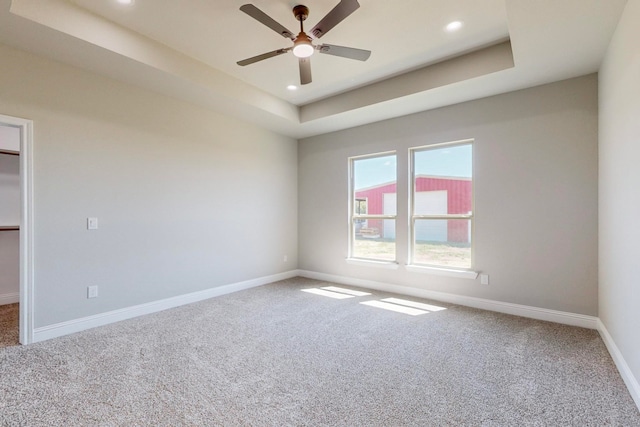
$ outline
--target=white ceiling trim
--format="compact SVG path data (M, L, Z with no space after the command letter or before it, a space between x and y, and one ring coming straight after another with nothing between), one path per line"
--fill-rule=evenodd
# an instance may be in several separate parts
M513 55L509 41L468 53L421 68L416 70L319 101L301 107L301 119L303 123L401 98L500 71L514 67Z

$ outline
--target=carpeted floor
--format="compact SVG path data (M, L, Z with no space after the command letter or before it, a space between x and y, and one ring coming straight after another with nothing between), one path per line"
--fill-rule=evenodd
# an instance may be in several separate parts
M18 323L19 315L19 304L15 303L16 304L0 305L0 349L5 347L19 345L19 327Z
M323 295L300 291L333 286L325 282L296 278L29 346L0 348L0 425L21 426L509 426L640 426L640 415L597 332L457 306L379 293L335 300L335 292ZM419 306L425 313L416 316L379 308L390 296L437 306ZM385 308L402 309L409 303L391 300Z

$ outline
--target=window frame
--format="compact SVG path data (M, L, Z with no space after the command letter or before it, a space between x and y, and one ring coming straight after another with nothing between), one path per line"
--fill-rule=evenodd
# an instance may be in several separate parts
M376 214L375 215L369 214L369 201L367 197L367 214L355 214L355 205L356 197L354 165L355 161L395 155L397 165L397 153L395 150L387 151L363 155L354 156L348 157L348 231L349 229L348 255L347 260L355 264L362 263L367 263L383 265L398 265L398 261L397 240L394 240L395 251L394 249L395 258L391 260L375 258L359 257L354 255L354 251L356 234L356 220L393 220L397 230L397 198L396 201L396 214L392 215ZM398 171L396 165L396 172L395 181L397 194Z
M475 264L475 190L474 167L474 138L459 140L413 147L409 148L409 201L408 218L409 244L408 253L409 261L407 266L416 269L423 269L470 273L476 274L474 270ZM471 165L471 212L466 214L415 215L416 178L415 169L415 154L418 152L440 149L446 147L454 147L468 145L472 146ZM416 241L415 237L417 220L469 220L470 234L470 267L460 267L437 264L416 263L414 258Z

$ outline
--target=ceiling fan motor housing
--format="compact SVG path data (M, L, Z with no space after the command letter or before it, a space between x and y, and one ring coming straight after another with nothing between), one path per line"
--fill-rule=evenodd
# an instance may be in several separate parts
M306 6L302 5L295 5L293 9L293 13L297 20L300 21L304 21L308 17L309 11L309 10Z

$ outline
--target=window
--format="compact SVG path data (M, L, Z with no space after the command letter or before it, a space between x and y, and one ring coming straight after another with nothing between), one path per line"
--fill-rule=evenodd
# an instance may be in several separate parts
M349 258L389 262L396 262L396 241L395 237L396 221L396 154L388 152L369 156L349 158L350 174L350 193L349 214L350 218L349 237Z
M367 214L367 199L357 198L355 200L355 207L354 205L355 210L355 214Z
M410 229L411 235L410 264L455 269L472 269L473 193L472 166L472 140L441 144L410 149L411 165Z

